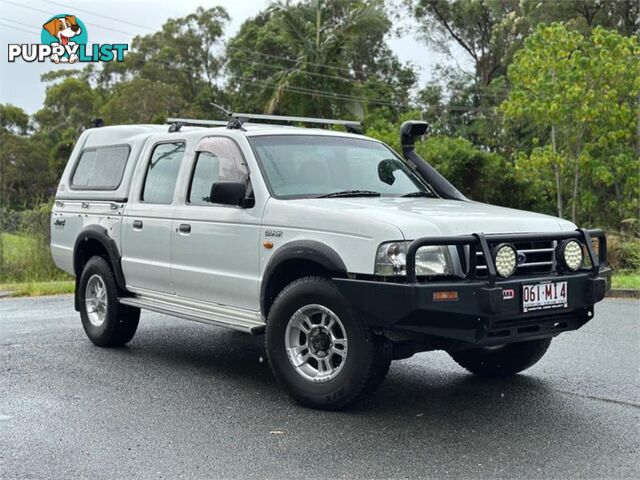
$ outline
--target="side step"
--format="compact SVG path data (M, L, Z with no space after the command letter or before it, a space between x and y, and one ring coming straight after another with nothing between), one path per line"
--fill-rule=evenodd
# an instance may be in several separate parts
M259 334L264 332L265 324L258 312L254 312L222 306L205 306L193 301L187 306L185 301L179 300L175 302L170 302L165 299L160 299L153 297L133 296L133 297L120 297L118 301L122 304L149 310L164 314L212 325L225 327L251 334Z

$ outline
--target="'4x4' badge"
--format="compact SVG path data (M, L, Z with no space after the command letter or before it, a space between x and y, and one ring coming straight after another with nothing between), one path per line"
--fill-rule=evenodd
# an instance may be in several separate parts
M283 232L279 230L268 229L266 230L265 231L265 236L268 237L278 237L278 238L283 236Z

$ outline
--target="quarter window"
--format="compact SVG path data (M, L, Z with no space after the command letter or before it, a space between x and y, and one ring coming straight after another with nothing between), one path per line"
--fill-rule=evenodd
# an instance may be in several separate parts
M88 149L83 151L75 169L71 181L71 188L82 190L116 190L119 186L122 180L130 151L129 146L123 145L121 146L113 146Z
M212 153L208 152L200 152L197 157L188 198L188 202L193 205L206 205L210 204L209 196L211 190L212 184L218 180L219 176L219 158Z
M183 156L185 151L185 146L184 142L166 143L157 145L154 149L148 165L144 184L141 196L141 201L149 203L170 204L172 201L178 174Z
M196 147L197 157L192 174L187 201L190 205L210 205L210 191L214 182L233 182L248 183L248 170L243 155L237 146L232 140L222 137L206 137L200 141Z

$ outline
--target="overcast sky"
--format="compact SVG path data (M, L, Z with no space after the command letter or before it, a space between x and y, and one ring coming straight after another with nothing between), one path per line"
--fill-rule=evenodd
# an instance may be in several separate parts
M90 43L129 43L134 35L151 33L151 30L143 29L109 19L105 16L134 23L157 30L166 19L183 16L192 12L198 7L224 6L232 18L226 33L228 38L233 35L244 21L254 16L269 4L269 0L88 0L0 0L0 62L1 67L0 82L0 103L10 103L33 113L40 108L44 99L44 86L40 81L41 74L54 69L75 67L34 62L30 63L19 60L12 64L7 61L8 43L40 43L40 33L44 22L54 15L62 13L76 14L86 25ZM424 44L409 36L401 38L390 38L390 45L402 61L411 61L420 70L421 84L427 81L435 64L445 60L442 56L426 48Z

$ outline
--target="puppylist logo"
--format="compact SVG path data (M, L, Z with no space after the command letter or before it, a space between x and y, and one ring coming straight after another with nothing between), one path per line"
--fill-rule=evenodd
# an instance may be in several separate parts
M14 62L18 59L28 62L44 62L48 60L54 63L99 62L123 61L124 55L128 48L128 44L88 44L87 30L83 22L76 16L67 14L60 14L52 17L42 25L41 44L8 44L8 62Z

